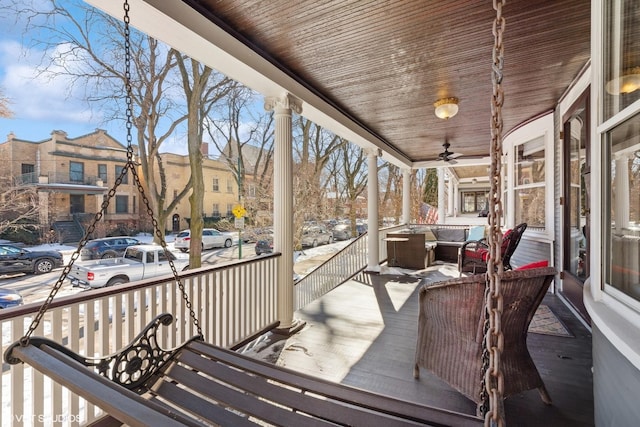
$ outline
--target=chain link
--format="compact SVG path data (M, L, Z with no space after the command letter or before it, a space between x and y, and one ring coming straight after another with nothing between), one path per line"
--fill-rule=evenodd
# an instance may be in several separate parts
M492 54L492 82L493 92L491 106L491 157L490 180L491 186L489 204L489 258L487 264L487 284L485 292L485 305L484 342L482 356L482 381L480 412L484 417L484 426L506 426L503 403L504 387L504 377L501 370L501 358L504 348L504 337L501 329L501 316L503 309L503 300L501 282L503 268L501 255L502 237L500 226L503 212L501 199L502 189L502 133L503 129L502 108L504 101L504 93L502 87L504 56L503 36L506 22L501 12L506 0L493 0L493 6L496 12L496 17L493 23L494 46Z
M129 2L125 0L123 6L124 10L125 60L126 117L127 163L116 179L113 187L108 191L107 196L101 205L101 209L94 217L80 241L77 248L71 256L70 261L64 268L60 276L29 326L25 334L20 340L21 346L27 346L31 337L41 321L71 270L80 253L95 230L97 224L106 213L110 202L115 196L117 189L121 184L130 170L135 183L146 208L147 213L151 219L155 233L166 255L171 269L198 335L203 336L200 324L181 279L180 278L173 261L173 256L170 252L146 194L136 169L133 147L132 129L133 125L133 100L131 82L131 56Z

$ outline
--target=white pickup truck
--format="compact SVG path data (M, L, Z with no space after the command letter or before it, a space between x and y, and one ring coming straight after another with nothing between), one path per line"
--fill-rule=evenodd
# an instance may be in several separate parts
M146 279L155 276L173 274L166 254L160 245L134 245L126 248L123 257L75 263L68 276L73 287L97 288ZM174 254L170 254L177 272L188 269L188 258L177 258Z

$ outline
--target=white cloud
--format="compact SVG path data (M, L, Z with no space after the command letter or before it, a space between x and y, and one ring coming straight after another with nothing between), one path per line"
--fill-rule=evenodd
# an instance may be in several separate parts
M52 120L59 121L63 124L68 121L81 123L95 120L91 112L82 101L73 96L72 88L69 78L65 76L58 76L54 78L46 74L38 74L37 66L42 56L42 51L26 51L18 42L5 39L0 41L0 66L2 67L0 85L4 88L5 94L12 102L11 106L16 118L35 120Z

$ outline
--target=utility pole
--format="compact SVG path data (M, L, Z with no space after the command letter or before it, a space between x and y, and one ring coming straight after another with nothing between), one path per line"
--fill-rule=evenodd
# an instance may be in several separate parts
M237 171L238 177L238 202L239 206L242 206L241 199L242 177L241 172L241 168L240 149L238 149ZM239 259L242 259L242 228L240 228L239 231L239 243L238 241L239 249Z

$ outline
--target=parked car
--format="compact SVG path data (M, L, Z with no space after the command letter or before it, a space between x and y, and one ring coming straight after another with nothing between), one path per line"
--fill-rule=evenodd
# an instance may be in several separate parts
M255 251L256 255L268 254L273 252L273 236L263 236L255 243Z
M352 237L351 226L350 224L337 224L333 229L332 231L333 239L337 241L350 239Z
M271 227L266 227L262 228L257 228L247 229L242 233L242 237L243 243L251 243L256 242L266 236L270 235L274 232Z
M356 229L358 236L359 236L367 232L368 231L368 227L367 224L361 223L356 225Z
M17 292L9 289L0 288L0 309L4 309L18 306L23 304L23 299L21 295Z
M179 272L188 269L189 260L180 253L181 259L172 253L167 254L160 245L147 245L143 244L127 247L123 256L117 258L79 262L74 264L68 276L73 287L94 288L109 286L141 280L161 275L167 275L172 273L169 258L173 261L174 266Z
M219 230L211 228L204 228L202 236L202 250L218 247L231 247L233 243L233 236L231 233L221 232ZM177 235L174 242L174 247L181 250L182 252L186 252L189 250L191 237L190 234L190 230L184 230Z
M302 241L301 242L302 246L311 247L316 247L322 244L330 244L333 240L333 236L331 232L323 225L314 225L310 226L303 227Z
M0 274L15 273L29 273L40 274L47 273L63 265L63 255L58 251L51 250L41 251L30 250L9 244L0 244Z
M141 242L137 239L125 236L118 237L113 237L101 238L88 241L79 254L82 261L86 260L116 258L122 256L124 253L126 248L133 245L141 244Z

